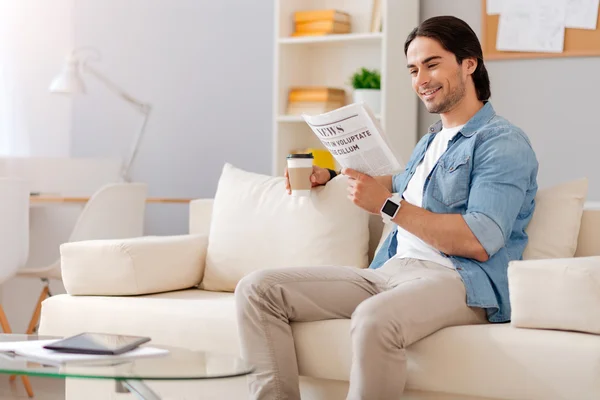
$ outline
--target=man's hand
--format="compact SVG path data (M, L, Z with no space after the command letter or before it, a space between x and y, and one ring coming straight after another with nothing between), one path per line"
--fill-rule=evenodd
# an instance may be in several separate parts
M327 183L330 179L330 174L328 170L317 166L313 166L313 171L310 177L312 187L323 185ZM289 175L287 167L284 172L285 182L285 187L288 194L291 194L291 189L289 179Z
M341 173L349 177L349 184L348 188L349 194L348 198L356 205L373 214L379 214L382 206L389 197L391 197L391 193L388 188L374 178L370 176L351 169L343 169Z

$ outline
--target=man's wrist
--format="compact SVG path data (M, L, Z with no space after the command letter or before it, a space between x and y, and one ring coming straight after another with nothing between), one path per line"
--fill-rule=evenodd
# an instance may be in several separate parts
M328 168L326 168L330 175L329 181L336 177L339 174L336 171Z

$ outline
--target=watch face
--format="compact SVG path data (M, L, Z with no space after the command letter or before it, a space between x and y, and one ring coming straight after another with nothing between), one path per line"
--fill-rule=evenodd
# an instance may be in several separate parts
M394 216L394 215L399 207L397 204L393 202L388 199L384 205L382 211L382 212L391 217Z

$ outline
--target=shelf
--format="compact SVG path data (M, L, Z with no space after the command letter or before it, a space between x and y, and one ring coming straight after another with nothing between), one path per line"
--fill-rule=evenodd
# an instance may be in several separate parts
M291 45L296 44L309 44L326 43L349 42L361 43L368 42L380 42L383 37L382 33L369 33L331 34L333 35L319 36L293 37L279 38L279 44Z
M289 115L281 115L277 117L277 121L280 122L305 122L303 118L301 116ZM374 116L379 120L381 120L381 115L378 114Z
M304 122L304 120L301 116L289 115L281 115L277 117L277 121L280 122Z

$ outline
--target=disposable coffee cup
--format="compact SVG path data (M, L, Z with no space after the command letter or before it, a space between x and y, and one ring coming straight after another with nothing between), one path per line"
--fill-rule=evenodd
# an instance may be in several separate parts
M291 190L291 195L295 197L310 197L312 185L310 180L313 170L313 164L314 158L311 152L307 154L291 154L287 156L287 164L289 179Z

